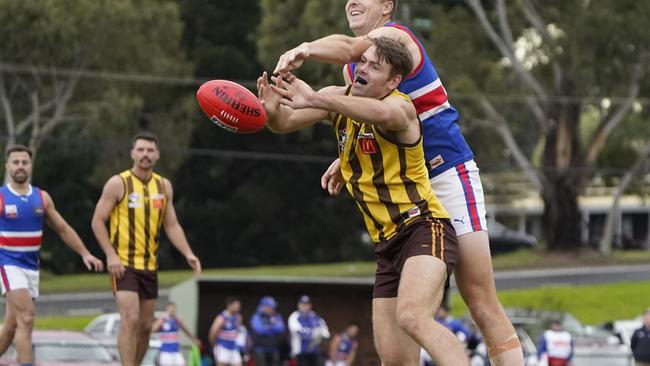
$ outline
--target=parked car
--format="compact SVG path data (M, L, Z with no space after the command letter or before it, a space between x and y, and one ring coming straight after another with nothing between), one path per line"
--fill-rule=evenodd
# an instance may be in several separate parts
M532 235L508 228L508 227L494 220L488 220L488 233L490 244L490 249L492 254L497 254L504 253L521 249L531 249L537 246L538 239Z
M631 338L635 331L643 326L643 321L642 323L641 317L635 319L621 320L617 320L605 323L600 326L604 329L609 331L616 335L622 342L624 344L631 347Z
M81 332L67 331L56 331L34 330L32 336L35 363L40 366L62 366L66 365L85 366L119 366L120 364L112 357L111 353L96 340ZM0 358L0 365L5 366L17 366L20 364L16 360L16 351L13 345Z
M119 332L120 322L120 313L107 313L101 315L94 319L84 328L84 332L94 339L95 339L111 353L115 359L119 360L119 353L117 347L117 337ZM158 333L152 333L149 342L149 348L143 359L141 366L154 366L157 357L160 350L161 344ZM165 311L156 311L154 315L157 318L165 315ZM183 353L187 353L188 347L182 347Z
M551 320L560 319L564 327L572 336L574 347L574 366L630 366L631 354L630 349L613 333L599 327L585 326L573 316L568 313L509 308L505 310L511 321L516 328L524 328L536 343L548 327Z

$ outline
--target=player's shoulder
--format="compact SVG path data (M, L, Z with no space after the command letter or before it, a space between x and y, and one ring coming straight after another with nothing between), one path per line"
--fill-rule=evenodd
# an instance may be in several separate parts
M414 42L413 37L408 28L404 26L395 23L390 25L379 27L375 29L368 33L368 37L374 38L379 37L387 37L398 40L406 44Z

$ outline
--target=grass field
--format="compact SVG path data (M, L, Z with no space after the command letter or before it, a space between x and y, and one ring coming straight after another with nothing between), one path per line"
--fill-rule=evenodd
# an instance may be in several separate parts
M607 258L596 253L581 253L580 255L550 254L535 250L527 250L500 255L493 258L494 270L500 270L560 267L587 265L605 265L650 263L650 251L635 251L615 252ZM246 276L252 277L259 276L319 277L368 277L373 275L375 267L374 262L347 262L345 263L293 265L289 266L265 266L245 268L210 269L204 271L205 276L239 277ZM58 276L42 271L40 286L41 293L77 292L82 291L110 291L110 286L107 274L81 274ZM188 269L178 271L159 271L159 287L169 287L190 278L193 274Z

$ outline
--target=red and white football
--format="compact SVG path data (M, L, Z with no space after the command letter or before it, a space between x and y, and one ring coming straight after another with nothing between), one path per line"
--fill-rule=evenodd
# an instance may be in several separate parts
M211 80L202 84L198 90L196 95L199 106L210 120L217 125L231 132L240 133L251 133L256 132L264 128L266 120L266 114L264 108L258 98L250 91L238 83L226 80Z

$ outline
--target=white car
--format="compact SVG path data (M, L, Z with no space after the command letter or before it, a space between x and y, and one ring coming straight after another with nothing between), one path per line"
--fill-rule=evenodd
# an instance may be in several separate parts
M84 328L84 332L101 343L116 359L119 359L119 354L117 348L117 337L119 332L120 322L120 313L107 313L101 315L94 319ZM149 348L143 360L142 366L154 366L161 344L158 333L152 333L149 344ZM156 311L154 317L163 317L165 312Z
M619 320L608 322L602 325L602 327L610 331L618 336L623 343L628 346L631 346L631 338L635 331L643 326L642 319L640 316L635 319Z

